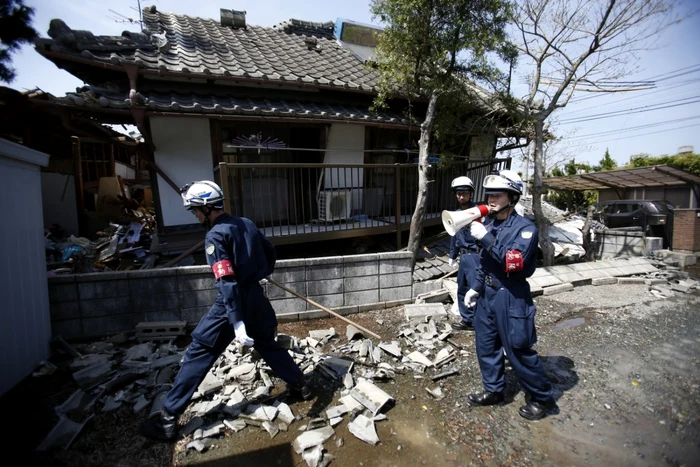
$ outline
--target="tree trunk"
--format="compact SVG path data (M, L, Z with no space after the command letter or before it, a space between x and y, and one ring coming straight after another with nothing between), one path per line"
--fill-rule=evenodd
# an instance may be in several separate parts
M539 234L539 242L543 257L544 266L552 266L554 259L554 248L548 235L549 223L542 210L542 195L544 191L543 184L543 158L544 120L538 118L535 123L535 133L534 172L532 196L532 205Z
M593 258L594 254L593 248L594 246L591 240L591 229L593 218L593 214L595 210L595 206L589 206L587 209L586 221L585 222L582 230L583 246L585 253L585 260L590 262Z
M436 105L438 97L438 92L433 92L430 97L424 122L421 125L421 133L419 142L418 183L418 189L416 205L411 222L407 249L413 254L414 262L422 239L422 226L424 217L428 186L429 147L431 135L435 117Z

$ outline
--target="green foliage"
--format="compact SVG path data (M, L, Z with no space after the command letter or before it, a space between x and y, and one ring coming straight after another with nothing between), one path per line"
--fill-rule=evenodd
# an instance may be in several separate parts
M16 75L15 71L11 66L11 55L24 43L30 42L37 36L37 32L31 27L31 21L34 13L34 9L24 5L24 0L0 0L0 80L9 83L13 81Z
M597 172L604 171L608 171L617 168L617 164L615 160L611 157L607 148L603 157L599 162L599 165L593 168L593 171Z
M488 55L494 52L504 59L510 60L515 57L514 48L507 42L505 30L510 14L509 4L502 0L372 0L371 10L375 18L379 18L386 26L380 35L376 52L377 60L373 65L381 77L378 84L379 94L375 102L376 107L384 106L388 98L399 95L410 99L431 94L443 95L440 104L444 109L465 108L454 104L462 103L467 96L464 80L479 81L501 81L505 76L489 60ZM456 119L451 119L448 112L438 112L449 115L440 122L443 134Z
M578 191L561 190L563 191L552 191L548 196L548 201L559 209L566 210L570 212L578 212L583 210L588 206L596 202L598 193L594 190ZM588 164L584 163L576 163L575 159L571 159L562 169L555 167L551 172L551 176L557 177L560 176L569 176L584 173L589 173L595 169Z
M692 153L673 155L665 155L654 157L648 154L643 153L630 156L630 163L625 167L628 168L643 167L655 165L668 165L696 175L700 175L700 155Z

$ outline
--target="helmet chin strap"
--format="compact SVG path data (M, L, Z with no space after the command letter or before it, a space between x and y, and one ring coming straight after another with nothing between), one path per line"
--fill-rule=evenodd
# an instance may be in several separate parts
M514 208L518 201L514 201L514 196L513 196L509 194L509 203L503 207L499 209L494 210L490 210L488 216L493 219L495 219L499 213L500 213L510 208Z
M205 230L210 230L212 226L209 217L211 213L213 210L211 207L207 206L199 206L198 208L202 214L204 214L205 219L203 223L201 224L207 229Z

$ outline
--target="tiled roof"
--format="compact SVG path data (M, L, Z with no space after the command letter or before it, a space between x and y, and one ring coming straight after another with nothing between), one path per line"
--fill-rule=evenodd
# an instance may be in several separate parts
M428 251L419 248L416 260L413 276L413 281L422 281L440 278L453 271L455 268L449 266L449 254L451 237L446 236L434 242L428 243L425 247Z
M39 50L47 49L111 64L137 63L144 69L162 72L195 73L214 78L218 75L291 83L307 83L335 88L373 91L379 76L362 63L355 55L340 44L332 35L333 23L319 23L291 20L271 28L256 26L233 28L221 25L220 21L160 12L147 8L142 11L147 33L124 32L122 36L97 36L89 31L74 31L60 20L52 20L49 35L54 40L38 39L36 43Z
M337 103L305 101L296 99L278 99L252 95L243 96L238 93L218 91L187 92L162 88L161 89L143 90L137 94L138 104L145 106L147 110L162 112L172 112L241 115L252 115L321 119L380 123L395 125L408 125L410 121L397 114L388 112L370 112L368 108L358 105L345 105ZM132 107L127 92L112 92L105 89L93 87L84 87L79 92L67 94L65 98L56 98L58 103L99 108L128 109Z

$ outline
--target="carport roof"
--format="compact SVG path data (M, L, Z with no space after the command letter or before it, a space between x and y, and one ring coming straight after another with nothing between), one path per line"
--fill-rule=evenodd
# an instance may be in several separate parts
M546 178L542 181L546 188L560 190L580 191L585 190L620 189L644 187L667 187L700 184L700 176L666 165L651 166L590 173L568 176Z

